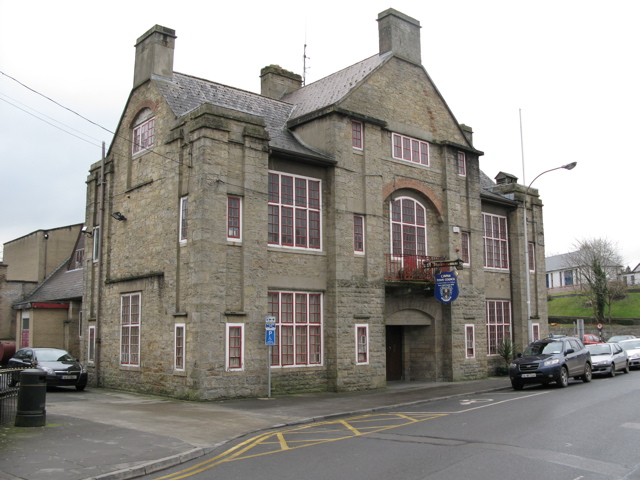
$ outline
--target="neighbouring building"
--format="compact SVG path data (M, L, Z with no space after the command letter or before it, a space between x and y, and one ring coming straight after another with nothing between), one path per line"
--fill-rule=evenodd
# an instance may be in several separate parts
M27 296L14 303L13 308L17 313L16 318L16 348L31 347L50 347L64 349L76 357L80 357L80 343L83 330L82 325L83 275L85 235L78 233L74 247L70 252L70 256Z
M589 283L585 281L585 276L589 270L580 262L580 256L578 252L572 252L568 253L550 256L545 259L546 273L546 286L549 293L559 293L579 291ZM627 283L632 281L635 270L631 271L628 267L625 271L621 265L613 265L605 267L609 281L619 280Z
M300 76L273 65L261 69L261 95L173 71L175 31L156 25L137 40L133 87L106 157L91 167L88 180L86 225L93 234L84 274L83 358L90 368L91 381L99 386L201 399L266 395L269 375L273 393L358 390L384 387L388 381L460 380L486 377L504 362L497 352L504 338L521 345L547 332L542 204L535 189L529 191L530 266L528 272L523 239L523 203L526 190L512 175L502 174L493 181L479 170L480 150L473 146L472 129L458 122L421 63L420 22L390 8L378 15L379 53L314 83L303 85ZM433 276L443 271L457 271L458 296L443 295ZM531 316L527 319L527 274L530 280Z
M637 264L633 270L628 266L621 271L620 278L622 282L629 286L634 286L640 284L640 264Z
M546 271L546 286L550 294L551 293L572 292L580 289L580 281L578 273L580 265L578 265L572 259L576 255L571 253L567 253L550 256L545 259Z
M29 234L3 244L3 261L0 265L0 340L15 340L20 346L21 316L14 307L15 303L21 301L36 289L40 285L71 256L75 249L82 226L82 223L45 230L38 230Z

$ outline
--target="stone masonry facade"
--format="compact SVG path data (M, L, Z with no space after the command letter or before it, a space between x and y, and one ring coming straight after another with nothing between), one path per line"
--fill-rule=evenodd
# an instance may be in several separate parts
M269 376L273 394L313 391L344 391L383 388L388 380L435 381L480 378L492 373L502 360L489 345L504 334L520 343L527 338L522 212L525 189L518 185L488 185L478 163L482 152L473 147L471 129L458 123L420 61L419 22L391 8L378 16L382 50L374 56L304 88L299 76L274 65L263 69L262 96L172 71L175 31L157 25L138 39L134 86L105 159L91 166L87 184L87 226L99 237L101 249L87 254L84 309L85 329L94 328L95 339L86 334L83 358L89 365L91 383L107 387L203 400L267 395ZM403 281L390 277L389 266L405 273L411 264L427 272L414 244L424 245L424 254L450 264L468 251L469 260L458 273L459 297L451 303L441 303L434 297L435 283L427 277ZM486 269L485 213L504 219L508 228L509 268ZM537 273L531 274L536 293L545 280L541 203L534 201L530 237L536 241ZM497 334L486 314L493 301L509 308L509 322ZM428 145L428 162L398 158L394 145L401 137L410 150ZM265 346L265 318L277 319L276 346ZM546 298L534 298L540 333L546 333ZM154 135L136 152L142 126ZM362 228L363 248L355 247L357 221ZM403 206L398 216L392 205Z

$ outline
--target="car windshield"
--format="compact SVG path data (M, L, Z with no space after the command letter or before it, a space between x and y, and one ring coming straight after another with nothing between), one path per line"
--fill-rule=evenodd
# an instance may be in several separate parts
M618 343L624 350L639 349L640 349L640 339L636 339L638 340L630 340L622 342Z
M562 352L563 342L559 341L554 341L550 342L538 343L533 343L528 346L524 353L524 356L533 356L543 354L557 354Z
M610 345L602 344L595 344L593 345L587 345L586 347L592 355L610 355L611 353L611 347Z
M37 350L36 353L37 360L43 362L68 361L73 361L74 359L69 353L63 350L57 349L45 349L43 350Z

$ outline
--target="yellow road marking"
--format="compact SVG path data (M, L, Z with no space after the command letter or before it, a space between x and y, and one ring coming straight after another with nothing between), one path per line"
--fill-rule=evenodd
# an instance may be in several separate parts
M200 473L223 463L252 458L295 449L302 448L362 436L441 417L448 415L444 413L425 414L421 413L389 413L364 415L344 419L313 423L278 432L268 432L249 439L210 459L179 472L159 477L155 480L179 480ZM265 450L256 453L247 454L251 451L260 447ZM324 428L334 426L337 428Z

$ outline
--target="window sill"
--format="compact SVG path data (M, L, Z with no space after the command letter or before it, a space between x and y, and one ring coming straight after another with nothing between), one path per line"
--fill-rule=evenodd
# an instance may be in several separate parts
M322 250L317 249L306 249L290 247L286 247L271 245L268 246L268 251L282 253L302 254L309 255L313 255L326 256L326 252Z

